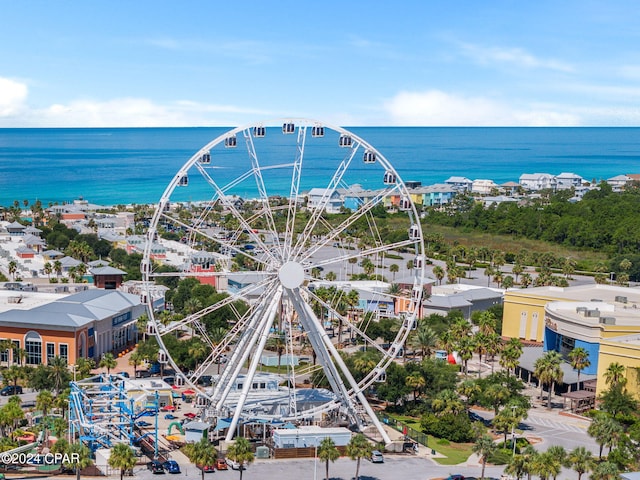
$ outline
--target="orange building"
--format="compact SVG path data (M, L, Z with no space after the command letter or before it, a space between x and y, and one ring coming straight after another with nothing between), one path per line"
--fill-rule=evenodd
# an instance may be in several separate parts
M66 359L68 364L75 364L78 358L90 358L99 359L105 352L118 351L135 342L136 334L136 319L146 311L138 296L115 290L91 289L28 309L13 308L0 313L0 340L11 340L15 346L0 353L0 364L25 363L29 365L47 364L52 358L58 356ZM20 292L20 302L30 296L37 297L38 292Z

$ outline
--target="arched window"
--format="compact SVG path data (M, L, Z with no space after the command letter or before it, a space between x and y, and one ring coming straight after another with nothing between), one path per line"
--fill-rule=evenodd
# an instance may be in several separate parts
M29 365L38 365L42 363L42 340L38 332L34 331L29 331L25 336L26 364Z

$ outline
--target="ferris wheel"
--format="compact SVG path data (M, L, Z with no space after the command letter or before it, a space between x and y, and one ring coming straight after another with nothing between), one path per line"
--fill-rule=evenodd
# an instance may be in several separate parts
M296 420L335 410L341 412L360 428L373 424L386 442L390 441L365 396L365 390L385 378L386 368L402 354L404 344L415 324L422 300L425 266L423 238L418 215L409 191L392 165L380 152L353 132L308 119L287 119L276 122L262 123L231 129L203 146L174 175L158 203L149 226L141 267L151 326L164 360L180 373L178 362L168 353L168 336L200 337L207 350L203 360L192 373L181 372L187 384L209 402L210 410L232 418L227 439L231 439L239 421L249 417L248 406L259 370L273 347L273 338L278 338L278 364L285 357L288 398L278 414L282 420ZM154 291L159 283L192 277L227 294L211 305L191 304L180 319L165 323L166 315L154 308ZM330 394L315 402L301 402L304 382L314 368L323 370ZM386 343L368 334L367 322L377 321L380 315L398 318L394 340ZM341 351L373 350L375 360L356 376L349 370ZM403 289L390 295L381 279L389 281L400 271ZM223 336L210 332L211 318L224 316L227 324ZM305 366L293 360L310 351L314 364ZM213 373L215 380L212 386L203 388L198 380ZM357 288L356 303L347 304L346 295ZM355 277L370 279L366 283L351 282ZM331 291L333 298L320 293ZM168 263L178 268L162 268Z

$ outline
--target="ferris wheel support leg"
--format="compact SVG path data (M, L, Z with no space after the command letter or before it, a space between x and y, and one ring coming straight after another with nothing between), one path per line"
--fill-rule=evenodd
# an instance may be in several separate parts
M344 362L338 351L319 321L307 303L302 301L298 290L295 291L287 290L292 298L295 306L297 304L302 310L302 316L311 323L311 328L320 338L324 344L325 349L329 351L335 362L342 372L356 394L357 397L371 421L377 429L386 444L391 444L391 439L378 419L366 398ZM343 384L341 390L346 397L344 400L350 404L352 409L356 411L352 401L347 394ZM335 369L335 365L330 363L327 367Z
M269 331L275 319L280 301L281 293L281 289L278 289L278 294L274 296L270 305L267 315L267 321L265 326L260 331L261 336L256 350L252 359L250 367L245 380L241 394L239 399L230 425L226 437L226 441L231 441L235 431L250 389L263 351L269 335Z
M261 331L265 328L264 326L268 320L268 305L262 304L259 312L252 320L245 333L236 347L227 365L219 379L211 399L215 403L217 411L221 409L232 387L244 364L251 352L251 348L258 340Z

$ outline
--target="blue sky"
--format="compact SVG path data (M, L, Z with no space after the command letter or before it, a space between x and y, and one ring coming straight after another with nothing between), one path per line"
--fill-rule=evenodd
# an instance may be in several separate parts
M66 1L0 0L0 127L129 126L234 126L271 118L307 117L345 126L378 125L565 126L640 126L640 10L636 1L545 0L529 1L353 1L246 1L241 2L140 0Z

